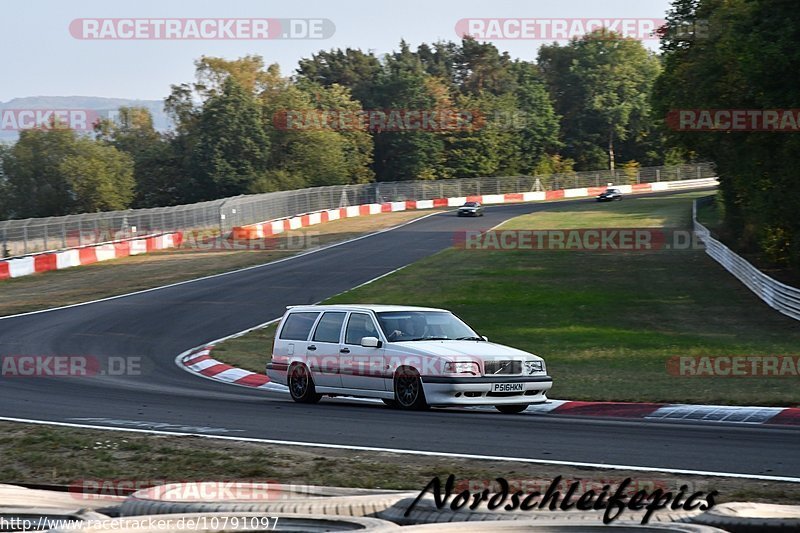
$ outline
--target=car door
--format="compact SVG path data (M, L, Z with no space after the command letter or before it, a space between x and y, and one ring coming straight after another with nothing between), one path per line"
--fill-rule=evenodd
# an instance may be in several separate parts
M361 338L366 337L375 337L380 338L377 325L370 313L352 312L348 318L344 336L340 350L343 355L342 382L343 387L352 389L384 391L383 373L384 367L384 348L365 347L361 346Z
M342 329L347 313L343 311L325 311L319 319L306 349L306 356L317 386L324 387L342 387L342 382L340 372L342 367L340 349Z

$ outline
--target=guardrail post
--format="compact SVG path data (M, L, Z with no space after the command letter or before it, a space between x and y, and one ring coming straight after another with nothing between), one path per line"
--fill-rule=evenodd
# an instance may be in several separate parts
M26 254L28 253L28 225L30 222L30 220L27 220L24 225L23 228L23 253Z
M660 182L660 169L656 169L656 182Z

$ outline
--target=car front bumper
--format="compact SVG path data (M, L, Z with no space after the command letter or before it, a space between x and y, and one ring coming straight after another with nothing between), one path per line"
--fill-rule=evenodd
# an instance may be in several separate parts
M546 375L532 376L445 377L439 376L422 378L423 386L427 403L433 406L503 405L538 404L547 401L546 393L552 388L552 378ZM509 392L494 392L494 384L522 384L522 390Z

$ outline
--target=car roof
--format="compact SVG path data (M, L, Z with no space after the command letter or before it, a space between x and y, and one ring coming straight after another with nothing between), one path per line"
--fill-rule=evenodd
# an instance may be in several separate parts
M319 312L317 311L334 310L349 311L353 310L362 311L385 312L396 311L437 311L450 312L443 309L424 307L397 305L375 304L337 304L335 305L309 305L287 306L287 309L294 311Z

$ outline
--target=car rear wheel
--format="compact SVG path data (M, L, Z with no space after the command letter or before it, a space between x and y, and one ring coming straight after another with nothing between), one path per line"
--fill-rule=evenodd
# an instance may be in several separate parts
M305 365L298 364L291 367L289 371L288 382L288 386L292 399L299 403L306 403L311 404L319 402L321 398L320 394L316 393L314 382L309 370Z
M517 414L523 412L529 406L526 404L521 405L517 404L518 405L496 405L495 408L502 413L507 414Z
M422 410L429 407L426 401L419 373L413 369L407 368L398 370L395 376L394 383L395 400L399 408L409 410Z

